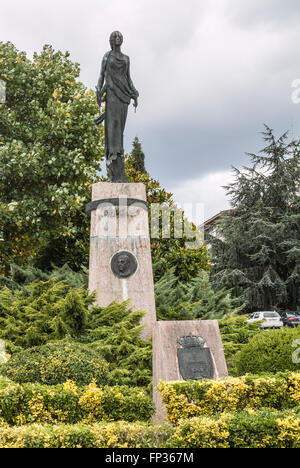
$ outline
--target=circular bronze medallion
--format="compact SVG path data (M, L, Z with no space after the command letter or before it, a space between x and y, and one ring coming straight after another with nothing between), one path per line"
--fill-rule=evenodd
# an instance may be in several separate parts
M126 251L122 251L115 254L111 261L111 269L115 276L121 279L125 279L130 277L136 273L138 267L138 263L136 257L131 253Z

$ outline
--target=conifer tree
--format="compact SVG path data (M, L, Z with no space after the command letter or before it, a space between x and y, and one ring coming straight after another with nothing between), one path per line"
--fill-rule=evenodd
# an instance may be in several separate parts
M159 320L211 320L224 318L226 316L233 316L239 314L244 306L239 306L240 300L231 298L231 292L223 288L217 291L213 289L210 281L208 272L202 270L196 277L186 284L182 282L178 283L177 278L173 269L171 269L156 283L155 288L157 312Z
M283 309L296 310L300 308L300 206L299 191L300 169L300 141L288 142L288 133L276 139L272 130L266 126L263 136L267 145L258 155L250 154L252 165L241 170L235 168L235 182L227 187L227 192L231 198L233 210L223 218L220 228L220 238L211 238L215 263L213 274L214 284L220 287L233 288L236 295L243 295L248 311L268 310L276 306Z
M145 155L142 150L142 146L137 136L134 140L133 143L133 147L132 152L130 157L132 166L136 171L141 173L142 174L146 174L147 172L145 166Z

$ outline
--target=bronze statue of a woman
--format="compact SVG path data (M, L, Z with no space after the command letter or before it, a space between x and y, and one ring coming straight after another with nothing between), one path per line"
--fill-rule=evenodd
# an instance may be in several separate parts
M128 182L125 174L124 151L123 138L128 111L128 107L131 101L134 100L134 107L137 108L139 94L134 86L130 76L130 58L121 52L121 46L123 42L123 37L120 32L116 31L111 34L110 39L111 51L107 52L103 58L101 72L97 87L97 101L101 112L101 107L102 101L106 101L105 113L94 120L98 126L105 119L105 142L107 165L109 176L111 182L119 183Z

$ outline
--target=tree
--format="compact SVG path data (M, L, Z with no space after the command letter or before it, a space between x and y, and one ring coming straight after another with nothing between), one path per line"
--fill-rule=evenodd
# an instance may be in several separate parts
M139 172L142 174L146 174L147 172L145 166L145 155L142 150L142 146L137 136L134 140L133 143L133 149L130 157L130 161L135 171Z
M214 291L210 282L208 272L204 271L200 271L197 276L188 283L179 283L173 269L165 274L155 285L156 305L159 320L212 320L224 318L226 316L234 316L242 310L244 306L239 306L240 300L231 297L231 292L225 289Z
M276 140L272 130L267 127L263 135L267 145L259 155L251 154L252 166L242 170L234 169L236 181L227 187L227 192L231 197L233 210L223 218L221 226L221 235L219 239L211 238L215 260L213 275L214 283L219 287L234 288L236 295L243 295L248 311L267 310L275 306L285 309L296 310L300 305L300 204L299 193L300 159L300 145L299 141L287 142L287 133Z
M202 235L193 224L186 221L183 213L181 213L173 199L173 194L166 191L157 180L153 178L147 173L142 173L134 167L132 158L127 156L126 161L126 174L129 182L135 183L140 182L145 184L149 209L149 220L150 224L152 256L154 268L154 280L157 281L162 278L166 271L174 267L177 281L189 281L197 276L198 272L203 269L208 271L211 267L206 244L202 240ZM160 215L160 228L155 232L151 229L152 211L152 206L158 204L162 211ZM169 216L170 222L170 238L163 238L162 216L163 211ZM179 214L182 226L181 225L183 235L177 238L175 234L176 227L174 221L175 217L175 213ZM187 240L198 238L197 247L192 249L187 247ZM189 233L185 232L187 226Z
M90 201L90 185L99 180L100 162L104 154L102 141L103 128L97 131L92 119L97 112L97 105L94 92L88 91L83 84L77 81L80 71L79 65L69 60L69 53L55 52L51 46L45 46L40 54L35 53L32 62L24 52L20 52L10 43L0 42L0 79L6 83L6 102L0 105L0 234L4 241L0 245L0 268L7 274L12 261L21 265L38 259L37 263L45 269L53 262L63 264L68 260L75 269L88 257L89 239L89 221L84 212L85 205Z

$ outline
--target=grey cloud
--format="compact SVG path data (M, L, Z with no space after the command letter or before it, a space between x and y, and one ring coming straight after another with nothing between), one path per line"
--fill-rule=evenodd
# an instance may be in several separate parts
M247 164L244 151L258 151L263 145L259 133L264 122L274 127L278 134L290 128L296 137L300 135L300 107L291 102L291 82L300 76L300 65L298 47L300 40L300 5L298 0L188 0L185 4L169 0L88 0L81 2L66 0L0 0L0 40L10 40L30 54L35 50L40 50L44 43L50 43L56 48L70 51L72 59L81 63L81 79L90 87L95 87L102 57L109 47L108 38L112 30L119 29L124 33L124 50L131 58L133 80L141 95L140 106L136 115L130 110L126 133L126 150L130 152L132 139L138 134L146 152L149 171L167 187L215 171L227 171L231 165Z

